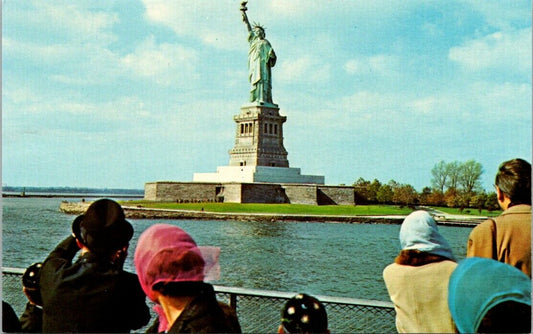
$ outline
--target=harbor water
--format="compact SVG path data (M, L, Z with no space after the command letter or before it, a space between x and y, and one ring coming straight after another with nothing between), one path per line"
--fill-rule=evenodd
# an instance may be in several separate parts
M154 220L130 219L135 231L125 268L134 273L133 255L138 236L151 224L164 223L179 226L189 233L200 245L221 247L221 277L212 284L236 287L291 292L305 292L310 294L389 301L382 277L383 268L393 261L400 249L398 238L400 225L287 222L262 222L187 220ZM57 244L71 233L71 224L74 216L59 212L59 205L62 200L78 201L70 198L2 198L2 266L24 268L35 262L42 261ZM465 257L467 239L472 227L459 227L439 226L440 231L450 243L458 260Z

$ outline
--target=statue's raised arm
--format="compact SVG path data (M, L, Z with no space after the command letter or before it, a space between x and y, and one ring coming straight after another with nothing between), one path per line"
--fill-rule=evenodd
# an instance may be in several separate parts
M241 8L240 9L242 13L242 19L243 21L246 25L248 31L251 32L252 30L251 26L248 19L246 12L247 10L247 6L246 8L247 1L243 1L241 4Z
M241 5L242 18L247 27L249 33L248 40L250 47L248 57L249 80L251 85L250 92L250 102L267 103L272 103L272 85L271 68L275 65L277 57L269 41L265 39L265 29L259 24L254 23L253 28L250 24L246 12L246 7L247 1L243 1Z

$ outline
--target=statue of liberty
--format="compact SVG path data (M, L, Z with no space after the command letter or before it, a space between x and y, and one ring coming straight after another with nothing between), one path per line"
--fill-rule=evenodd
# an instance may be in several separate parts
M247 27L249 34L248 41L250 45L248 60L249 80L251 85L250 92L250 102L268 103L272 103L272 85L271 68L276 64L276 55L269 41L265 39L265 29L260 24L256 24L252 27L249 22L246 12L246 1L241 4L241 10L243 14L243 20Z

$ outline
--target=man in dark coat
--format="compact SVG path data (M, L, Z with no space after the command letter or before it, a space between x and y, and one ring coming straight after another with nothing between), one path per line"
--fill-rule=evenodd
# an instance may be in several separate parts
M21 331L21 327L16 314L12 306L8 303L2 300L2 332L7 333L17 333Z
M138 329L148 323L150 316L143 291L135 274L125 272L122 268L126 257L130 239L133 235L133 227L125 218L122 208L113 200L103 199L91 204L84 215L77 216L72 225L73 235L66 238L55 248L43 263L40 280L43 305L43 332L128 332L134 329ZM77 261L72 263L74 257L81 247L81 253Z
M162 295L162 299L169 301L178 296L188 300L187 304L166 332L167 334L190 333L242 333L236 312L228 305L217 300L214 290L211 284L199 282L195 284L173 283L161 284L156 287ZM159 330L160 324L157 318L147 331L149 333L164 333Z

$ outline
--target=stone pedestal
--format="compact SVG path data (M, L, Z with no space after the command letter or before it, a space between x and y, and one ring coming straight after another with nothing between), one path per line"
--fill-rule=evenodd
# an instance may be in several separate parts
M229 151L230 157L229 166L255 166L278 167L289 167L289 163L287 159L288 154L283 144L283 124L286 120L286 116L280 116L278 105L265 103L255 103L241 107L241 113L233 117L236 123L235 144L233 149Z
M286 150L283 144L283 124L286 120L286 116L280 115L278 105L268 103L252 103L241 107L241 113L233 117L236 123L235 146L229 151L230 159L228 166L219 166L216 173L194 173L193 182L218 182L225 183L229 182L246 183L285 183L308 184L324 184L324 176L312 175L301 175L299 168L290 168Z

